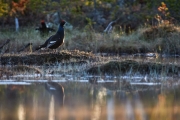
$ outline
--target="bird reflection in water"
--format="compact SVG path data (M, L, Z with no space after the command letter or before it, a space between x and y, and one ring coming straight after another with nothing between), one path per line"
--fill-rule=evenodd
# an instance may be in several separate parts
M65 96L64 91L64 87L61 85L57 83L53 82L48 82L46 83L45 84L45 89L51 94L51 98L49 108L49 120L54 120L59 119L61 118L61 114L60 114L63 108Z

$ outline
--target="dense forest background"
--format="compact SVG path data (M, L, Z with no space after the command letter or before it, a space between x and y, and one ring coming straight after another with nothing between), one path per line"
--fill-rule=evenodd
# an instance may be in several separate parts
M51 17L50 15L56 12L60 13L61 17L77 28L84 29L91 29L101 31L105 29L109 22L116 20L116 25L121 27L117 27L120 29L122 27L126 30L127 33L129 29L133 30L137 29L140 25L155 25L161 22L165 22L177 24L180 20L180 2L177 0L163 0L165 1L159 0L0 0L0 26L10 26L14 25L14 17L19 18L19 22L20 26L25 26L38 25L42 19L48 22L52 20L47 16Z

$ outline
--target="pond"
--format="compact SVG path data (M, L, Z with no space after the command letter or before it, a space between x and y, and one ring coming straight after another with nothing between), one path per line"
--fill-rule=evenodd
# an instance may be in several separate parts
M180 86L179 77L180 72L175 70L175 66L180 64L179 58L165 58L167 57L157 58L152 56L144 57L136 55L138 56L128 56L104 57L100 58L100 62L97 60L94 62L86 60L86 62L82 64L76 64L76 60L73 65L66 63L57 63L54 65L31 65L27 66L15 65L11 65L1 66L0 75L0 120L74 120L178 120L180 117ZM155 69L161 71L159 75L153 68L151 72L150 70L151 75L147 74L135 74L130 72L132 67L130 65L130 71L127 71L127 74L123 74L118 76L112 75L91 75L86 73L85 70L97 64L102 65L108 61L121 61L125 60L130 60L139 61L139 63L147 63L147 67L151 63L160 63L172 65L174 66L168 66L175 71L176 75L168 74L168 69L163 69L168 67L160 67L162 69ZM140 65L135 63L135 65L141 66Z
M120 89L110 89L114 84L109 82L107 83L91 84L87 82L69 82L61 81L47 82L46 80L42 80L38 82L33 82L21 81L21 82L10 80L0 81L0 119L3 120L55 120L59 119L66 120L106 120L104 119L111 120L178 120L180 117L180 89L179 85L170 86L170 87L159 84L130 84L134 89L129 91ZM51 85L52 83L56 86L61 85L64 89L64 98L61 94L61 91L58 91L58 89L47 89L47 85Z

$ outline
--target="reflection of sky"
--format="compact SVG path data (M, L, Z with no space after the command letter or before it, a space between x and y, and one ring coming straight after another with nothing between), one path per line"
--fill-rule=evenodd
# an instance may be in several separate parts
M131 100L127 100L125 107L126 112L126 116L127 120L134 120L134 114L132 105L130 101Z
M114 103L115 105L114 101L113 92L112 92L110 93L109 93L111 97L108 97L107 100L107 120L114 120Z

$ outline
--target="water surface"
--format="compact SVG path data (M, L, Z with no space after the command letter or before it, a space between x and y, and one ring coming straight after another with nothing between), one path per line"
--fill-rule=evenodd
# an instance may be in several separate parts
M1 76L0 85L0 120L179 120L180 116L180 92L179 77L175 78L163 75L156 76L156 73L153 77L148 75L143 75L107 76L91 76L83 72L86 66L65 66L59 65L52 68L48 65L48 69L63 71L61 72L53 74L49 74L45 71L43 71L43 76L38 74L22 72L21 74L15 74L12 76L5 75ZM128 58L125 56L110 58L110 60L116 60L137 59L135 61L165 63L179 65L179 58L158 58L152 57L143 59L137 55L138 56L131 56ZM65 97L62 98L60 91L53 88L47 89L47 82L51 81L64 87ZM108 61L109 57L103 57L101 60L101 64ZM65 72L67 68L71 72Z
M0 120L54 120L58 119L67 120L128 120L178 120L180 117L180 89L179 85L171 87L164 86L160 84L140 85L132 84L133 89L125 90L118 88L112 83L105 83L91 84L87 82L56 82L64 87L65 97L62 105L62 101L58 94L53 94L46 89L45 86L47 81L41 82L14 82L20 84L13 84L13 81L7 81L5 82L0 82ZM110 89L115 87L118 89Z

